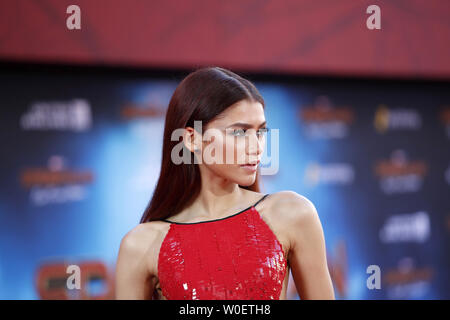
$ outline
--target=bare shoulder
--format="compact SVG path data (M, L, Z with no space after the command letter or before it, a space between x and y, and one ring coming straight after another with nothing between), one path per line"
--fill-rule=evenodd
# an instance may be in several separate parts
M267 198L259 204L257 209L260 213L262 217L275 234L286 250L286 252L292 249L298 241L298 235L310 226L317 222L317 212L312 202L304 196L292 191L286 190L269 194Z
M149 222L143 223L137 225L132 229L126 233L122 240L121 245L123 244L127 248L131 250L140 251L145 253L147 251L165 234L168 224L158 221L153 221Z
M155 266L151 262L155 260L159 247L167 231L167 224L159 221L151 221L153 222L142 223L137 225L125 234L120 243L120 253L137 261L141 261L144 266L151 272L155 270Z
M290 255L295 248L301 248L305 245L310 245L312 241L321 241L323 233L318 213L313 203L307 198L293 191L282 191L272 194L272 197L269 212L278 229L289 246Z
M272 194L268 197L268 201L270 205L271 210L268 211L272 214L277 216L277 218L282 220L286 222L299 222L313 218L318 214L314 205L308 198L293 191L288 190L284 190Z
M157 279L156 262L157 257L155 253L159 239L163 233L162 221L159 221L140 224L134 227L124 235L121 241L117 259L115 275L116 299L150 299L155 287L156 277Z

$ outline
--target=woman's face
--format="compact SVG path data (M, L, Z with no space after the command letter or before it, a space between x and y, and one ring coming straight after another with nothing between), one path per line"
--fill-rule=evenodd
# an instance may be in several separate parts
M247 186L254 183L258 166L265 146L266 134L266 123L263 106L258 102L254 102L247 100L241 100L228 108L205 127L203 127L202 156L202 164L214 174L243 186ZM248 164L254 164L249 167Z

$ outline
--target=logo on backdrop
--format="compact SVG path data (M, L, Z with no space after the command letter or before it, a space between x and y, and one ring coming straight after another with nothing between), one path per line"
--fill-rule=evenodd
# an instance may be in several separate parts
M36 290L40 299L44 300L89 300L110 299L114 297L114 278L104 262L100 260L83 261L77 264L69 264L67 260L63 257L60 261L40 263L36 271L35 282Z
M405 257L400 259L396 268L391 269L386 272L383 280L383 285L387 293L389 299L423 299L427 294L430 289L433 276L433 268L429 267L425 267L419 268L415 266L415 261L410 257Z
M93 173L90 171L79 171L66 169L66 160L60 156L51 156L48 161L47 168L25 168L20 173L20 181L23 188L30 190L30 199L31 203L37 206L41 206L56 203L62 203L79 201L84 200L87 196L86 185L93 182Z
M353 123L355 118L354 111L348 107L334 107L328 96L319 96L313 105L300 109L298 115L302 123L301 127L303 128L307 137L311 139L338 139L345 138L349 133L349 126Z
M439 115L440 120L441 120L444 125L446 132L447 138L450 139L450 107L447 107L443 109Z
M353 166L347 163L340 163L320 164L313 162L308 165L305 172L305 184L312 186L316 186L320 184L327 185L348 185L353 183L355 174Z
M377 132L382 134L388 131L401 130L419 130L422 125L422 118L419 112L413 109L401 108L389 108L383 104L378 106L375 113L374 121L374 125Z
M85 131L91 128L92 122L92 117L91 108L87 100L81 99L74 99L70 101L42 102L36 102L31 105L28 111L21 116L20 125L23 130L60 130Z
M136 95L141 99L137 101L125 101L121 107L119 116L122 121L126 121L130 123L130 133L137 137L144 139L152 139L152 141L163 141L164 125L164 120L167 108L166 98L169 94L171 86L162 86L157 88L157 91L150 90L147 92Z
M166 112L166 107L162 105L152 104L145 105L141 105L130 102L127 102L121 109L121 118L126 120L130 120L142 118L160 118L165 116Z
M427 172L428 168L427 164L423 161L418 160L414 161L409 160L404 150L396 150L391 153L390 159L385 160L381 160L376 163L374 171L379 180L379 185L383 193L388 195L406 193L416 192L420 190L422 186L424 178Z
M380 241L384 243L415 242L422 243L428 240L431 232L430 227L430 221L429 214L423 210L418 212L403 214L398 214L390 216L385 222L380 230L379 235Z

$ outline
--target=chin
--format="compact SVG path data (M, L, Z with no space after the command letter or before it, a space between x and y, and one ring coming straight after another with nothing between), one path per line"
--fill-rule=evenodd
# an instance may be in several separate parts
M238 185L243 186L245 187L250 186L254 184L256 179L256 175L252 176L254 177L249 177L245 179L241 177L241 178L236 181Z

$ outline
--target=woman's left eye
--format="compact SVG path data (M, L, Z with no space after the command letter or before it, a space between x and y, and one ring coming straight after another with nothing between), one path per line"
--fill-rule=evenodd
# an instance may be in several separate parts
M258 130L258 134L261 135L262 135L268 132L269 130L269 128L265 127L266 128L261 128Z
M245 136L246 132L246 130L240 129L234 129L233 131L232 129L232 134L236 136ZM267 128L261 128L257 130L257 135L261 136L268 132L270 130Z
M233 134L237 136L241 136L246 134L245 133L243 129L235 129L234 131L233 129Z

